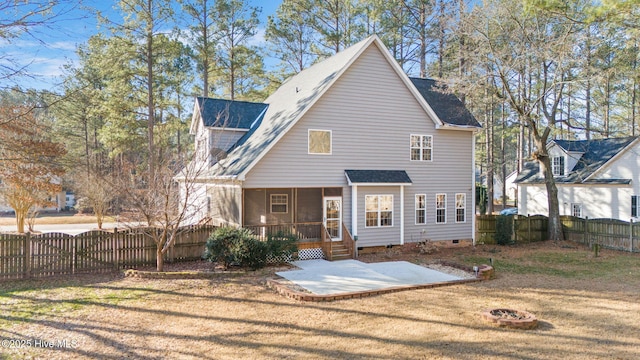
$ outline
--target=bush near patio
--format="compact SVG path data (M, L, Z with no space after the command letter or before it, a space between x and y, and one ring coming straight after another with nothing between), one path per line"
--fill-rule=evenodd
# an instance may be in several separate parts
M205 252L203 257L210 261L219 263L222 267L226 269L233 265L250 267L250 269L255 270L264 267L270 259L288 259L296 252L296 237L291 234L280 233L268 236L267 241L262 241L258 239L247 229L241 228L222 227L215 230L207 240Z

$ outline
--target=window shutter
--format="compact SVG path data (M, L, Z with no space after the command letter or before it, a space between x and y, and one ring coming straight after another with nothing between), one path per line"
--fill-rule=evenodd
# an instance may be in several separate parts
M559 174L560 176L564 176L565 174L565 157L563 156L562 155L559 159L559 167L560 165Z
M633 217L637 217L638 215L638 196L631 196L631 216Z

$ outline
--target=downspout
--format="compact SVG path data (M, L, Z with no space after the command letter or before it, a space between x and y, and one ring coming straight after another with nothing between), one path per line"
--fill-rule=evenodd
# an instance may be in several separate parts
M471 189L472 205L473 212L472 213L472 243L474 247L476 244L476 198L475 175L475 131L472 134L471 148L472 146L471 179L472 185Z
M400 185L400 245L404 245L404 239L405 235L404 222L404 185Z
M351 216L352 220L352 234L353 238L357 243L358 230L358 216L357 193L357 189L358 189L357 185L353 184L352 187L352 193L351 191L352 197L351 202L352 208L352 212ZM356 245L356 250L357 248L357 244Z

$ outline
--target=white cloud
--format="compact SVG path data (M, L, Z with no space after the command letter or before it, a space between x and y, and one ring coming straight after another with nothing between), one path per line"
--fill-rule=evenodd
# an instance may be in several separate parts
M265 36L266 32L266 28L262 27L258 27L255 35L248 41L248 45L251 46L261 46L265 44L266 42Z

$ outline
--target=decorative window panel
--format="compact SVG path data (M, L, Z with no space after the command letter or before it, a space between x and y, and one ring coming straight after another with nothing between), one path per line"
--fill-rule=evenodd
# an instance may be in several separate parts
M330 155L332 152L332 134L331 130L313 130L309 129L308 132L308 154L321 154Z

